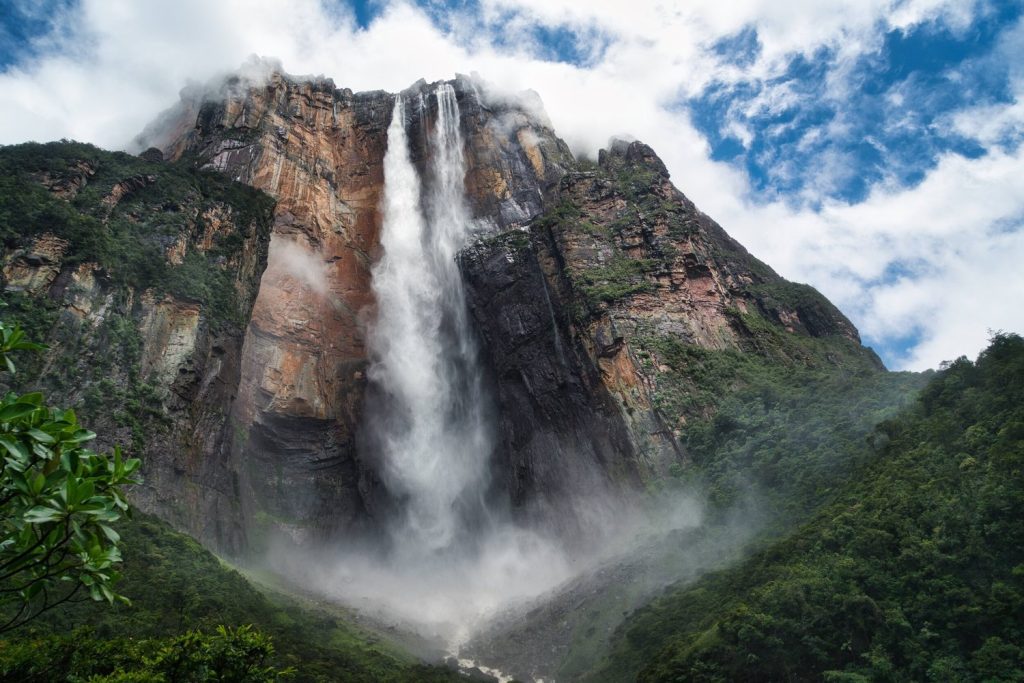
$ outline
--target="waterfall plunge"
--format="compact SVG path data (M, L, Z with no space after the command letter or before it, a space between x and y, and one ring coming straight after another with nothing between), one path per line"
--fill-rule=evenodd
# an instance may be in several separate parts
M464 295L455 257L470 235L471 224L464 200L464 167L457 101L453 87L445 83L436 90L438 113L430 138L431 159L429 181L425 188L411 160L405 125L405 104L400 94L396 97L384 160L385 185L381 244L385 253L371 274L379 312L368 338L372 361L368 376L382 393L377 406L377 439L382 452L386 484L405 504L403 519L394 530L402 548L435 551L450 547L466 525L466 512L482 510L473 504L484 485L491 442L484 415L476 348L467 317Z

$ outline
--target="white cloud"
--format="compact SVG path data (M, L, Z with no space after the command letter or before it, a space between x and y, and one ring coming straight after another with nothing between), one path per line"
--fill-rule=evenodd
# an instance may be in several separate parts
M988 147L1012 140L1019 141L1024 139L1024 102L1019 97L1012 104L982 105L959 111L953 118L952 125L955 130L966 137L974 139L984 146Z
M1024 300L1024 273L1019 266L1024 250L1024 146L1013 153L994 152L975 160L946 155L922 183L911 189L878 188L863 202L854 206L830 201L817 213L785 209L776 205L751 212L739 209L724 217L736 237L757 253L773 253L770 263L787 276L814 283L857 321L863 333L877 340L896 340L918 332L923 341L899 361L900 366L921 369L961 355L973 355L985 345L989 329L1024 330L1024 313L1015 302ZM925 264L893 282L883 277L890 264ZM781 239L763 228L765 218L785 236Z
M923 340L900 364L918 368L982 348L988 327L1024 332L1024 308L1010 303L1024 291L1024 244L1006 226L1020 226L1024 208L1024 160L1018 152L994 151L978 159L944 157L919 186L907 189L881 184L856 206L818 200L804 209L752 195L747 177L735 168L709 160L709 146L677 103L702 91L708 83L769 78L783 70L794 52L812 56L823 46L834 50L826 96L840 101L855 86L849 71L860 56L877 52L884 32L940 19L957 31L965 28L982 5L956 0L735 0L695 0L686 3L553 0L484 0L482 17L450 15L451 32L440 31L421 9L393 1L366 31L358 29L343 6L327 12L318 0L180 0L175 3L140 3L129 0L83 0L69 16L58 18L60 41L42 42L42 56L0 75L6 105L0 109L0 143L68 137L121 148L159 112L171 104L188 80L202 81L239 65L252 53L278 57L291 73L327 74L342 88L399 90L421 77L431 81L473 71L508 90L535 89L542 97L555 128L576 151L592 154L614 134L630 134L651 144L662 155L677 185L751 250L788 277L815 284L847 311L868 337L884 342L901 338L913 327ZM529 53L530 22L570 25L609 37L608 48L588 67L544 61ZM958 131L988 145L1022 126L1019 103L964 110L951 119ZM749 67L725 64L708 48L718 39L754 25L763 51ZM928 262L929 270L892 283L879 280L890 264L920 260ZM820 193L846 171L842 157L819 159L821 182L809 191ZM504 49L494 48L489 24L518 11L520 18L505 24ZM782 88L767 92L750 106L771 107L799 95ZM1005 59L1022 61L1018 31L1001 46ZM726 123L740 139L750 139L740 117ZM837 120L827 134L842 135L844 122Z

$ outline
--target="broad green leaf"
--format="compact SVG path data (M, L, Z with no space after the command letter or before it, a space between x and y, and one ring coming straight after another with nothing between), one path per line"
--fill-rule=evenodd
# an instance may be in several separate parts
M30 414L36 410L39 406L32 404L19 401L19 402L0 409L0 423L8 423L22 418Z
M85 513L91 517L99 521L103 521L112 522L116 521L120 518L120 514L112 510L102 508L98 509L90 510L85 510Z
M31 495L32 491L31 486L26 476L15 467L13 471L9 475L10 482L16 490L26 495Z
M22 443L12 437L4 435L0 437L0 447L2 447L13 457L21 461L27 462L29 459L29 453Z
M31 600L35 598L42 590L44 586L42 582L36 582L27 587L24 593L26 600Z
M95 487L92 481L83 481L76 492L79 501L86 501L91 498L92 498L95 492Z
M76 430L71 437L62 439L63 443L74 444L81 443L95 439L97 435L91 431L83 429Z
M27 431L30 436L37 441L44 444L52 444L56 442L53 436L39 429L34 428Z
M75 449L68 449L61 454L60 463L61 468L69 472L72 472L77 470L79 463L79 451Z
M32 404L38 407L42 406L44 402L44 395L40 392L32 392L25 394L18 397L18 402Z
M29 523L36 524L52 522L60 520L63 516L62 512L53 508L45 506L36 506L25 512L23 516Z
M25 350L40 351L45 350L49 347L45 345L33 342L25 341L19 341L11 345L12 350Z

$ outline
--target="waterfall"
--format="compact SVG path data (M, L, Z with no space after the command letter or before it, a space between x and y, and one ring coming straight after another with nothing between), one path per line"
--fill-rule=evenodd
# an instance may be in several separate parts
M276 563L305 585L313 585L345 602L353 602L385 619L399 618L405 623L420 624L431 637L442 637L452 652L481 624L505 607L548 591L571 575L570 562L559 543L537 530L516 525L505 504L483 499L490 484L489 466L493 449L492 402L481 378L481 364L455 255L470 241L474 227L464 192L465 165L458 104L453 86L441 83L432 93L396 96L387 135L382 202L381 258L371 271L377 313L366 335L370 364L360 437L361 458L376 464L390 503L374 508L387 516L385 532L365 545L345 543L317 557L291 552L273 552ZM426 164L414 165L409 138L423 143Z
M475 346L455 255L467 242L472 225L464 198L464 166L458 107L453 87L445 83L436 89L437 123L429 133L430 169L423 183L411 161L402 95L396 96L384 162L382 257L372 271L372 284L377 302L377 318L368 336L371 363L368 375L380 398L367 408L374 412L375 441L381 451L384 481L403 506L402 517L392 529L403 551L438 551L452 546L475 515L469 514L483 487L491 446Z

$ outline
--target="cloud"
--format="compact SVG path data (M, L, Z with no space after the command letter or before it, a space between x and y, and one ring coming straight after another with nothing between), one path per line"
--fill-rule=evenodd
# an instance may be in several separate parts
M252 53L277 57L291 73L327 74L342 88L400 90L421 77L434 80L476 71L500 90L534 89L541 95L555 129L577 153L592 155L614 135L630 134L651 144L665 160L677 185L743 243L787 277L815 284L847 312L892 366L921 368L980 350L989 327L1024 332L1024 309L1002 303L1022 290L1024 249L1018 236L1024 214L1023 161L1018 151L1021 123L1019 66L1022 53L1019 25L1002 33L990 58L956 64L942 73L989 93L1010 82L1009 90L990 100L955 101L929 124L921 95L932 88L893 87L881 95L878 116L869 119L857 94L886 63L886 44L936 35L963 41L999 14L1000 5L956 0L795 0L790 2L697 0L685 3L552 0L481 0L451 11L399 1L374 3L375 17L362 29L345 5L314 0L181 0L175 3L83 0L62 12L52 34L37 41L34 52L0 73L6 106L0 109L0 143L69 137L121 149L191 81L201 82L239 65ZM757 83L751 95L723 99L721 129L741 155L726 159L692 103L717 87L730 92ZM970 155L954 144L915 151L913 138L929 126L947 129L973 145ZM825 101L839 114L804 128L780 118L779 111L803 112ZM893 167L865 176L862 153L892 160ZM817 71L819 81L784 77L800 58ZM837 199L837 192L859 178L864 182L856 198ZM757 174L757 158L782 184L779 192ZM753 149L752 165L739 163ZM1008 297L992 297L995 285Z
M294 279L296 283L321 296L328 294L328 266L312 247L278 235L273 234L268 259L268 270L279 271L278 280L283 274Z
M975 353L985 345L989 329L1020 331L1024 322L1019 308L1010 303L1024 296L1024 278L1018 265L1024 252L1024 173L1024 147L1010 153L995 151L975 160L952 154L945 156L923 182L912 188L877 187L863 203L851 205L836 201L826 203L818 212L789 209L778 204L752 212L737 211L726 217L734 235L756 253L774 252L771 264L792 278L817 283L823 292L860 323L861 330L898 367L922 368L935 366L941 361ZM914 349L898 348L904 338L916 339ZM765 231L757 219L767 219L777 232Z

